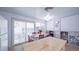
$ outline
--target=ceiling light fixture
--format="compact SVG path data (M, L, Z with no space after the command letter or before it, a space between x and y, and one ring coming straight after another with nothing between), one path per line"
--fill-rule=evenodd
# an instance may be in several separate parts
M52 11L54 7L47 7L44 9L47 13L44 19L44 20L48 21L52 19L53 18L55 17L50 15L51 9Z
M45 17L44 19L47 21L51 20L51 19L55 17L53 16L52 16L48 13Z

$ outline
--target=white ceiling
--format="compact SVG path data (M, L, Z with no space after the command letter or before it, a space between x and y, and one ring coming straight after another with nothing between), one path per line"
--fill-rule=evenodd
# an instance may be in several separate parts
M4 11L16 14L24 16L28 16L28 17L40 19L44 19L44 17L45 17L47 13L44 9L46 7L0 7L0 10L3 11ZM54 7L51 11L50 9L50 14L58 17L63 17L75 14L79 13L79 8L75 7Z

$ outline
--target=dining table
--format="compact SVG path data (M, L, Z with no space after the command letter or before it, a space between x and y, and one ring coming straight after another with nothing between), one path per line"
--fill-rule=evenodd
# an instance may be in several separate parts
M66 40L61 39L53 37L48 37L38 40L36 40L32 42L29 42L25 44L23 44L23 47L24 51L61 51L65 50L65 48Z

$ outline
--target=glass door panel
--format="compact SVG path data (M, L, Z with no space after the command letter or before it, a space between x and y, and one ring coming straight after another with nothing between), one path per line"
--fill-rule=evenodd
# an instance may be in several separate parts
M31 35L32 33L33 31L34 33L34 23L27 23L27 35Z
M1 40L1 50L4 51L8 50L8 36L9 35L5 34L0 36Z
M0 50L4 51L8 50L8 24L7 20L6 20L2 17L0 17Z
M25 22L19 21L14 21L14 44L16 44L21 43L25 41L25 36L26 32L25 27Z
M27 22L19 21L14 21L14 44L22 43L23 42L28 41L28 35L29 35L33 34L31 33L34 32L34 23Z

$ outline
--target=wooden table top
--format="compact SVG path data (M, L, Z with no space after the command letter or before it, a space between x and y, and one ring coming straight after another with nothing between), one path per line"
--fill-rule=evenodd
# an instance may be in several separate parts
M31 42L27 43L23 45L25 51L59 51L65 46L66 42L65 40L60 39L52 37L47 37L45 38Z

